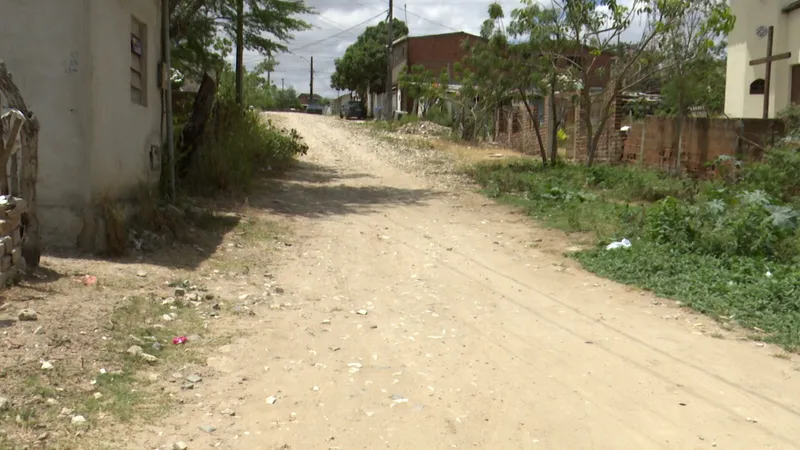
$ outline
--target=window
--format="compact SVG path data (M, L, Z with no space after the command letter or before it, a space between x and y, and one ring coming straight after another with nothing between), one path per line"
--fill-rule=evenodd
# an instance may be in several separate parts
M131 98L132 102L143 106L147 106L147 63L146 59L147 41L147 34L146 25L134 17L131 20L130 46L131 58L131 78L130 82Z
M751 96L752 95L764 94L765 90L765 80L763 79L756 79L751 83L749 88Z

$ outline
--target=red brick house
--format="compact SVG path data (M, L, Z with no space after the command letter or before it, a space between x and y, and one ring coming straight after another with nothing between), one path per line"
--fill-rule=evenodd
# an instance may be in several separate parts
M400 109L408 111L412 108L413 101L402 89L398 99L397 85L400 74L404 71L408 71L412 67L418 65L422 66L437 76L445 70L452 74L454 64L461 62L469 52L463 48L463 43L466 39L472 45L484 39L479 36L463 32L452 32L454 33L420 36L406 36L394 41L392 50L393 68L392 76L394 107Z
M321 95L315 94L313 96L313 100L308 93L302 93L298 95L298 100L303 108L307 107L311 103L319 104L322 99Z

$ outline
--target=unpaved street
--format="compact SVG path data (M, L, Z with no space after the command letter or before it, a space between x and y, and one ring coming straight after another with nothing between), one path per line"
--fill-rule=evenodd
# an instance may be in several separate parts
M296 235L289 255L272 273L286 290L281 310L263 306L257 312L259 331L214 351L207 364L217 372L185 396L185 405L165 422L153 424L132 442L132 448L167 448L181 439L192 449L376 449L788 449L800 447L800 372L794 362L775 357L776 349L712 332L713 322L642 293L587 274L556 252L545 251L553 232L537 230L531 222L470 192L446 192L388 162L376 144L353 124L326 117L287 113L279 119L303 135L312 150L273 198L252 206L290 221ZM211 434L198 428L209 425L216 429Z

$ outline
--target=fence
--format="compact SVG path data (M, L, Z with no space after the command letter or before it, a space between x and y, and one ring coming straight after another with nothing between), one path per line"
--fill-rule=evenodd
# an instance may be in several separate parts
M707 164L722 155L729 155L745 161L752 161L760 159L766 150L785 135L785 127L782 121L775 119L732 119L684 118L680 131L677 118L649 116L642 121L632 123L624 142L623 161L672 172L677 166L680 147L680 168L684 173L701 174L707 171Z

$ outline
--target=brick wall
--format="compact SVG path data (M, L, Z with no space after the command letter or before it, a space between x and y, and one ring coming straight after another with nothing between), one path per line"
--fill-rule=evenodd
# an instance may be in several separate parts
M764 151L784 135L784 125L780 120L746 119L718 119L688 118L683 121L683 130L681 168L687 173L705 173L706 163L714 160L721 155L730 155L746 161L759 160L763 155ZM625 162L642 164L648 167L659 168L663 170L674 170L676 165L679 141L677 120L672 118L649 116L643 120L632 124L627 137L624 142L623 158Z

